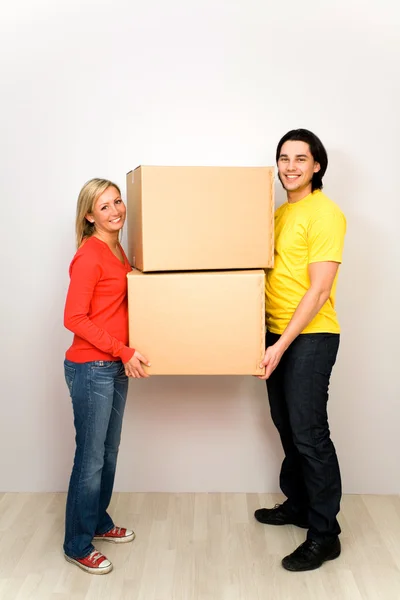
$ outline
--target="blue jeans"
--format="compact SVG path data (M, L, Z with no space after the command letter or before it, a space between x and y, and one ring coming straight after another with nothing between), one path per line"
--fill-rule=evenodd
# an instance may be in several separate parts
M117 458L121 434L122 422L128 388L128 378L125 374L124 367L121 361L97 361L82 363L76 363L64 360L65 377L72 400L76 438L76 450L67 498L64 553L73 558L82 558L90 554L94 549L92 542L94 535L104 533L113 528L114 524L107 512L113 489Z

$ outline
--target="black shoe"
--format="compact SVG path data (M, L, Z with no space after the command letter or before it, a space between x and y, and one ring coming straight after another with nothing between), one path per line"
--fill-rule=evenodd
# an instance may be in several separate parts
M294 515L285 510L284 505L276 504L275 507L270 509L266 508L261 508L255 511L254 515L257 521L265 524L274 525L281 525L292 524L307 529L309 526L306 518L300 515Z
M291 554L285 557L282 561L282 566L289 571L304 571L317 569L326 561L335 559L341 554L341 545L338 537L334 541L320 544L313 540L307 540L302 544Z

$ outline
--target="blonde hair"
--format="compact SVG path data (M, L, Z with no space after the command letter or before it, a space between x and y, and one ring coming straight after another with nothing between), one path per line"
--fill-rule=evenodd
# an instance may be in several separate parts
M87 214L92 212L94 207L95 202L99 196L103 193L110 187L114 187L121 196L121 191L117 185L109 180L97 178L94 178L85 183L80 192L77 203L76 218L76 244L78 249L84 240L90 237L95 231L95 227L94 223L90 223L86 218Z

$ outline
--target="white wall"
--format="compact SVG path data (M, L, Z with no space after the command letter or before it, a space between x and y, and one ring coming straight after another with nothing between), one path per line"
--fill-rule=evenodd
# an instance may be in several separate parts
M63 377L63 354L72 337L62 326L63 305L68 283L68 266L74 251L74 214L77 194L83 182L94 176L109 177L125 188L125 172L140 164L197 165L273 165L276 142L287 130L299 126L316 131L329 151L330 165L325 181L326 192L340 204L348 218L348 233L338 289L338 305L342 328L342 344L331 387L330 416L332 433L340 457L345 492L400 493L400 395L397 382L399 367L399 167L399 22L394 3L358 0L269 2L265 0L139 1L90 2L86 0L35 1L15 0L2 10L1 32L1 270L2 408L1 419L0 490L66 490L74 445L71 407ZM148 381L131 382L116 487L120 490L276 491L281 448L270 420L264 383L252 378L156 377Z

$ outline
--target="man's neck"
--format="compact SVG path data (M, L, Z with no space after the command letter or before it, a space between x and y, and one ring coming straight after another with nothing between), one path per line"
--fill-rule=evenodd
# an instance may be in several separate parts
M291 192L287 192L287 201L289 204L293 204L298 202L300 201L309 195L312 191L312 187L311 186L307 187L307 188Z

